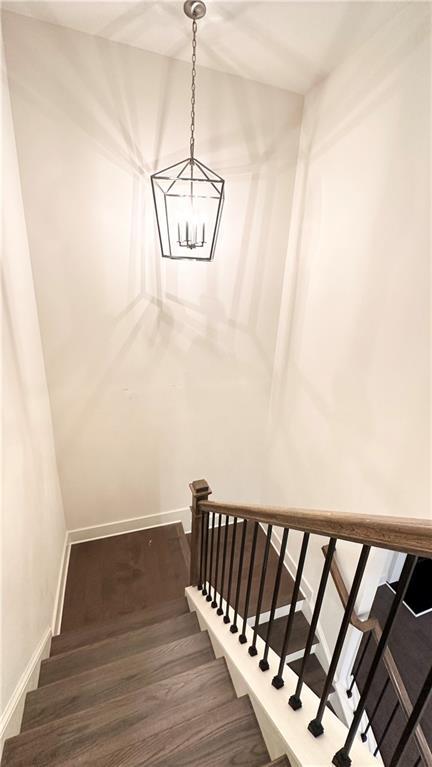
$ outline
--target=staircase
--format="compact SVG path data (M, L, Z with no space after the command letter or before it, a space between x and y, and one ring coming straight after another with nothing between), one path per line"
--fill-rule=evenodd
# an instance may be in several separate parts
M207 501L211 490L203 479L192 484L192 530L189 549L180 523L72 546L62 624L64 631L52 640L50 657L41 664L38 689L27 694L20 734L6 741L1 766L6 767L138 767L143 764L164 767L291 767L286 755L271 762L251 701L275 756L287 750L295 764L374 767L376 760L357 735L379 662L391 667L388 640L407 587L417 554L432 556L432 526L421 520L412 525L398 519L339 513L245 507ZM383 626L363 690L347 728L330 710L329 698L349 625L364 630L369 621L359 622L354 607L371 546L390 545L395 549L408 554L391 608ZM428 672L414 705L400 693L407 721L391 758L390 767L404 767L407 742L414 736L423 764L432 767L432 756L419 723L432 693L432 671ZM334 579L344 610L327 677L314 652L318 642L316 632L329 576ZM330 536L310 622L298 610L304 599L300 588L310 534ZM341 581L335 555L337 536L362 545L350 592ZM294 581L284 566L289 528L304 532ZM283 529L279 552L272 545L273 524ZM241 697L237 697L224 657L216 658L209 634L219 655L224 653Z
M135 767L145 765L219 767L232 765L248 767L290 767L286 756L271 762L248 696L237 698L224 659L216 659L207 632L201 632L195 613L190 613L185 598L162 602L155 607L133 612L120 618L61 633L52 640L50 657L42 662L38 688L27 695L20 734L6 741L1 766L6 767L50 766Z

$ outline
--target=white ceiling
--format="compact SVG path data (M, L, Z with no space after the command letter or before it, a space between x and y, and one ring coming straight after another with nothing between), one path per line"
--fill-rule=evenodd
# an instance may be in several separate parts
M388 1L376 2L361 1L357 2L271 1L252 2L248 0L207 0L208 14L199 24L199 64L246 77L303 94L327 74L402 9L405 3ZM138 2L113 2L77 0L46 2L16 0L15 2L4 2L2 7L8 10L183 60L190 60L190 21L183 15L182 0L142 0Z

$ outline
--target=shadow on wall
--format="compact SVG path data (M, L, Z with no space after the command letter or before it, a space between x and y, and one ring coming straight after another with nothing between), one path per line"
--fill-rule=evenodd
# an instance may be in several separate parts
M425 466L430 447L423 415L427 405L428 358L427 229L424 200L429 198L427 165L417 159L430 155L428 96L429 65L427 9L417 7L405 9L327 80L307 96L299 158L299 182L293 207L293 236L288 247L288 258L293 263L289 284L285 285L272 396L272 416L268 432L268 448L275 467L286 467L283 479L290 487L289 501L276 468L267 484L272 502L405 515L408 507L418 516L426 516L425 494L429 472ZM407 498L408 487L415 488L416 500ZM407 469L413 472L413 483L406 483Z
M227 179L227 195L215 262L209 265L165 262L160 257L148 175L188 155L190 68L188 64L59 27L5 14L5 41L30 240L59 461L66 507L73 526L98 516L97 503L110 507L111 518L117 520L121 486L130 485L128 516L141 515L144 502L156 510L182 505L186 494L185 478L212 471L221 487L225 463L238 464L241 477L235 488L239 496L261 462L262 438L267 408L288 233L302 103L301 97L223 73L201 68L198 73L197 154ZM201 432L212 408L212 439L203 445ZM175 473L168 495L160 478L166 465ZM257 500L258 482L250 491ZM227 481L227 492L235 492Z
M28 387L21 357L23 351L19 344L19 333L14 332L13 313L10 308L17 310L13 305L13 292L9 290L6 269L2 264L1 283L1 288L3 319L3 339L5 359L9 361L9 366L11 373L11 378L14 382L19 406L16 412L17 420L22 421L19 425L19 432L29 440L28 452L36 466L32 467L35 477L43 475L40 452L37 443L34 439L34 431L31 411L26 391Z

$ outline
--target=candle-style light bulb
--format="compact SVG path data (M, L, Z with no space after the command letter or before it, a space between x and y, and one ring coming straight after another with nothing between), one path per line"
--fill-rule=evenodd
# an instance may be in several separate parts
M199 200L197 202L189 198L181 198L178 203L177 210L176 223L177 243L179 247L193 250L205 247L206 219L203 210L200 209Z

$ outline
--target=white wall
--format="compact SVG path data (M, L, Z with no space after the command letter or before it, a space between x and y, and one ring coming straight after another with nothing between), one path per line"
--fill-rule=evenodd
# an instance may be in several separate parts
M427 4L411 4L322 83L306 96L300 155L284 285L268 438L268 475L265 496L271 503L377 514L430 518L430 255L429 227L430 209L430 33ZM338 599L333 588L323 615L329 643L338 628ZM323 562L320 547L324 541L316 539L306 575L315 589ZM337 546L347 580L352 575L357 558L347 543ZM370 589L358 605L366 610L383 563L371 562Z
M429 55L427 5L410 4L307 96L292 215L290 219L302 99L292 94L211 70L199 69L197 154L227 179L227 198L215 263L170 263L159 258L148 173L187 155L189 66L178 61L9 13L4 14L5 40L19 157L61 480L69 528L157 513L188 503L187 479L207 475L218 497L383 514L429 516L429 289L428 276L429 148ZM316 540L310 579L313 584L322 541ZM346 576L352 575L354 558L346 555ZM377 579L382 564L375 560L371 565Z
M3 229L2 296L3 353L2 390L3 490L1 524L1 693L0 736L14 734L18 730L23 698L19 694L27 685L37 681L32 673L44 649L52 625L53 611L65 538L65 525L55 457L50 410L32 276L7 83L5 78L2 84L2 169Z
M299 96L227 74L199 68L196 155L226 178L226 201L215 261L211 265L160 260L148 174L188 156L190 66L172 59L11 14L5 14L4 33L23 190L65 510L70 528L151 514L189 504L188 481L201 476L208 477L219 497L256 501L261 497L265 431L303 99Z

